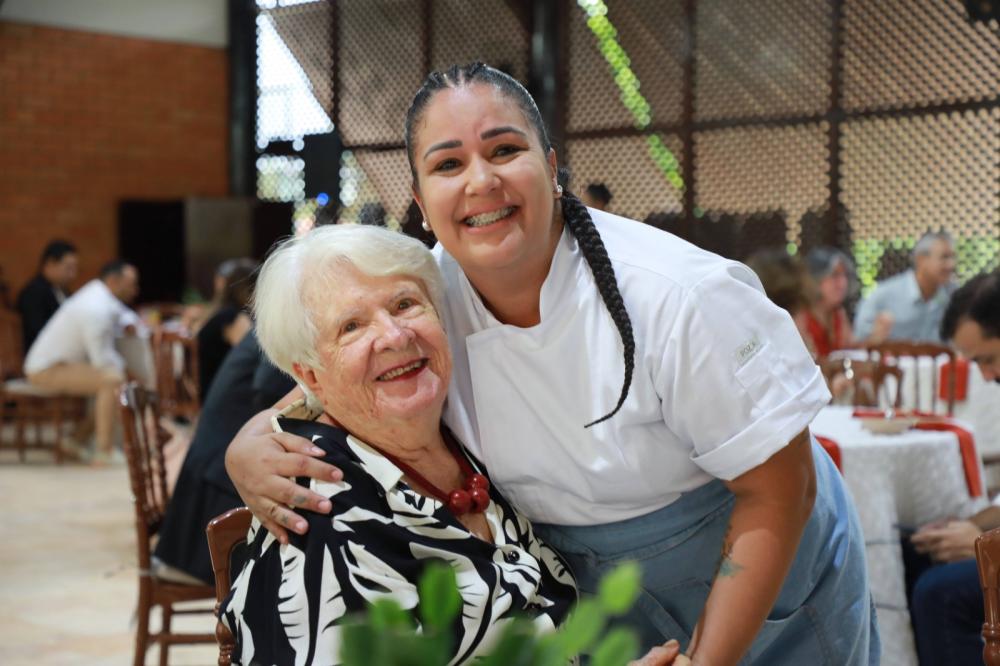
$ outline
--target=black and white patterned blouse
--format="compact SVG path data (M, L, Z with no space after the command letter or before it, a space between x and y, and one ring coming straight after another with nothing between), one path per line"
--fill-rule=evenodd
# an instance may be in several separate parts
M486 652L499 635L504 621L515 614L528 615L542 632L558 626L576 599L575 581L560 556L536 538L528 521L514 510L493 487L490 491L492 501L485 514L494 537L494 544L478 539L439 502L414 492L401 478L403 474L391 461L344 431L319 422L284 418L276 420L282 430L308 438L327 452L324 460L341 468L345 476L339 483L302 479L298 482L331 499L334 511L328 516L299 510L310 526L306 536L290 535L290 544L283 546L254 520L249 536L250 556L223 606L222 616L236 639L233 664L339 664L341 622L380 598L392 597L408 610L418 605L417 584L428 561L443 561L453 566L465 606L454 624L456 652L450 664L460 664ZM483 467L470 457L470 462L479 472Z

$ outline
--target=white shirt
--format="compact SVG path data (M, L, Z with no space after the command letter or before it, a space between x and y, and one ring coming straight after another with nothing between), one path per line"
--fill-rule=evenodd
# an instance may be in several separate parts
M590 210L612 262L634 330L636 366L627 400L614 418L585 430L584 425L609 412L617 402L624 373L622 342L574 238L565 230L540 294L541 323L526 329L502 324L488 311L456 262L439 246L436 251L448 291L445 319L454 356L453 376L444 418L448 425L486 465L492 478L517 508L534 521L576 525L619 521L657 510L715 477L730 480L764 462L805 428L830 397L819 369L812 360L790 316L767 300L757 277L746 266L715 256L660 230L600 211Z
M115 338L123 319L130 310L113 295L102 280L93 279L67 299L46 324L31 347L24 362L24 372L29 375L63 363L80 363L123 370L126 362L115 348Z

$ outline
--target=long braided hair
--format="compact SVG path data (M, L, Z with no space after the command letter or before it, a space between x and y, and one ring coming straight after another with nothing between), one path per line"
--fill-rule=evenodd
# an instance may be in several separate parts
M565 224L576 240L594 277L597 288L622 340L624 356L624 379L617 404L609 413L585 425L588 428L611 418L620 410L628 394L634 370L635 345L632 325L616 280L615 273L600 235L586 207L574 194L565 189L561 198L562 215ZM432 97L441 90L477 84L489 85L501 92L518 106L525 118L535 131L545 154L552 149L545 126L534 100L523 86L509 75L477 61L465 66L454 66L443 72L431 72L416 94L406 115L405 134L407 153L414 185L417 181L414 154L414 130ZM566 180L566 172L560 168L559 182Z

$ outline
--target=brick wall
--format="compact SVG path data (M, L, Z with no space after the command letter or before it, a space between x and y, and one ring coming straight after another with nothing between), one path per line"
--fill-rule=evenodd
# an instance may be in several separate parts
M101 264L117 255L117 203L124 198L170 199L193 195L225 195L227 191L227 59L222 49L12 23L0 21L0 267L14 294L34 274L40 252L49 239L59 236L73 241L80 250L81 267L80 284L94 276Z

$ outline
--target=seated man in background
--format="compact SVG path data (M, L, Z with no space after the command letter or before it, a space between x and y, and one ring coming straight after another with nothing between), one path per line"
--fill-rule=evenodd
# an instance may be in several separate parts
M116 400L118 388L126 376L126 361L114 346L120 326L132 314L128 306L138 294L138 270L133 266L121 261L113 261L102 268L99 278L92 280L67 299L44 327L27 354L23 368L29 382L39 387L73 395L95 397L93 416L96 442L93 462L98 463L110 461L117 410Z
M78 268L78 258L75 245L63 240L53 240L45 248L41 256L38 274L27 283L17 297L16 308L21 317L23 337L23 350L27 351L48 321L67 297L70 287L77 278Z
M912 535L909 545L904 540L904 560L907 570L907 590L912 587L911 612L921 664L981 664L983 646L980 634L984 620L983 600L974 551L975 539L983 532L1000 526L1000 495L991 506L964 520L944 520L923 526ZM944 314L941 329L941 339L949 340L962 355L977 363L985 379L1000 382L1000 271L975 277L955 292Z
M860 303L855 320L854 332L857 340L869 339L875 331L877 322L881 322L883 326L891 326L886 339L940 342L939 330L948 299L953 289L952 281L955 265L955 253L951 237L946 231L926 233L915 245L912 254L913 268L880 283L871 294Z

